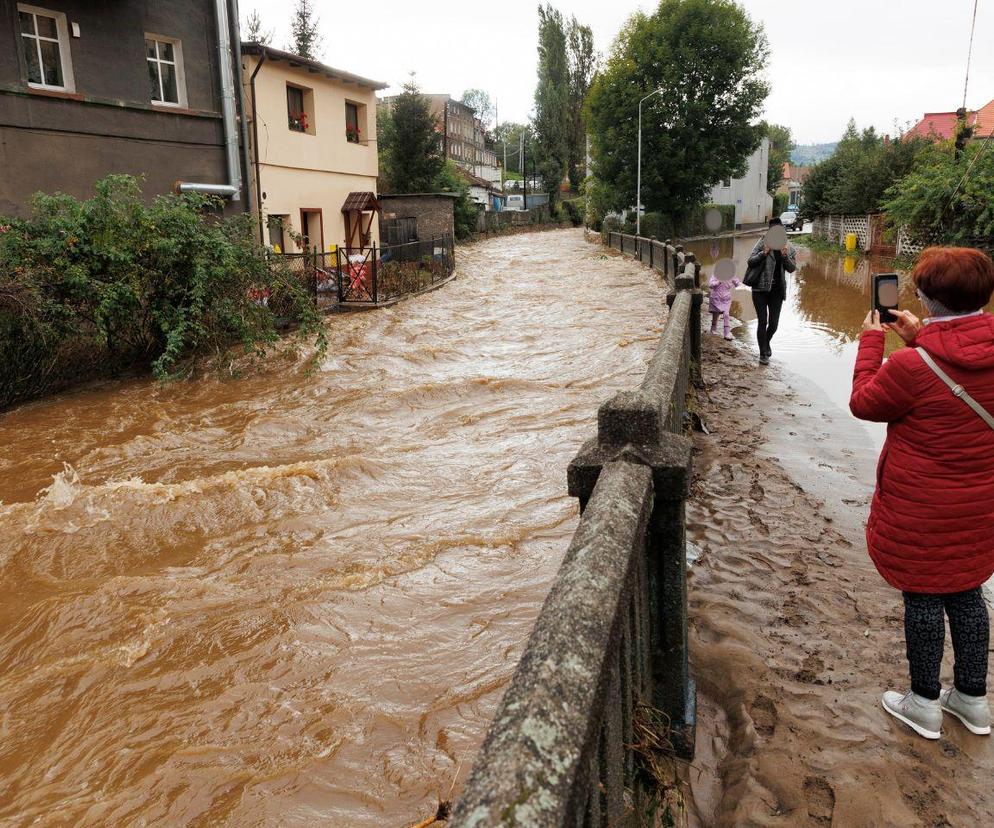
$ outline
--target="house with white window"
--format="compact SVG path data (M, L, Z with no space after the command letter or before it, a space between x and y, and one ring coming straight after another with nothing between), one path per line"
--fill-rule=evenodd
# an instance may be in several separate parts
M768 193L767 188L770 145L769 139L764 137L758 147L749 157L745 174L739 178L729 177L718 183L711 189L710 202L719 205L733 205L735 209L735 225L737 229L747 229L765 225L772 216L773 206L773 197Z
M251 185L257 196L260 241L284 253L367 247L379 239L378 204L376 197L378 162L376 135L377 92L388 85L259 43L242 43L242 86L246 103L252 168Z
M142 0L96 3L83 0L0 1L0 214L24 215L32 193L62 191L78 197L89 197L95 181L115 172L141 176L146 197L177 190L206 192L227 198L228 210L248 209L244 182L249 163L241 148L240 99L236 73L239 42L235 0L177 0L155 4Z

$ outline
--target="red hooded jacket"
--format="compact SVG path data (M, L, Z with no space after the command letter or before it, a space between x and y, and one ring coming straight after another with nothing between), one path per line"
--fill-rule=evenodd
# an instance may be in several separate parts
M912 346L898 350L882 365L885 334L869 330L861 335L850 404L851 412L860 419L888 423L887 437L878 462L876 486L866 532L869 553L883 579L900 590L923 593L953 593L976 588L994 574L994 431L935 375ZM988 314L929 324L918 335L913 346L922 346L955 381L983 406L994 414L994 316Z

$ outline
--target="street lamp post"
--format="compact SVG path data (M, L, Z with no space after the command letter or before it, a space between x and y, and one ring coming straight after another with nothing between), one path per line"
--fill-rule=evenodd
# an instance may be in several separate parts
M636 219L636 236L640 236L640 227L642 207L641 202L641 166L642 126L642 104L651 97L657 94L662 94L663 90L658 88L639 100L638 111L638 147L637 170L637 196Z

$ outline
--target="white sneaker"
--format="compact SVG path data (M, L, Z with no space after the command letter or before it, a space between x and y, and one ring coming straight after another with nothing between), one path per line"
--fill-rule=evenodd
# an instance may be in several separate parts
M890 714L910 727L917 733L925 738L935 740L940 738L940 734L942 722L942 708L938 700L931 700L920 696L911 691L903 695L894 691L886 691L882 698L883 708Z
M954 716L972 733L978 735L987 735L991 733L991 713L989 705L985 696L971 696L961 693L953 687L943 691L940 695L940 705L942 710Z

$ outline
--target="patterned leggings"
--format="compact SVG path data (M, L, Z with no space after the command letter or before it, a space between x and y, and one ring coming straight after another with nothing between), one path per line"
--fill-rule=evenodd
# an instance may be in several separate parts
M941 686L939 676L944 647L945 631L944 611L948 616L955 658L954 671L954 685L960 692L973 696L986 696L986 681L988 665L989 615L979 586L972 590L951 594L925 594L904 592L906 646L911 678L911 688L917 694L929 699L939 699Z

